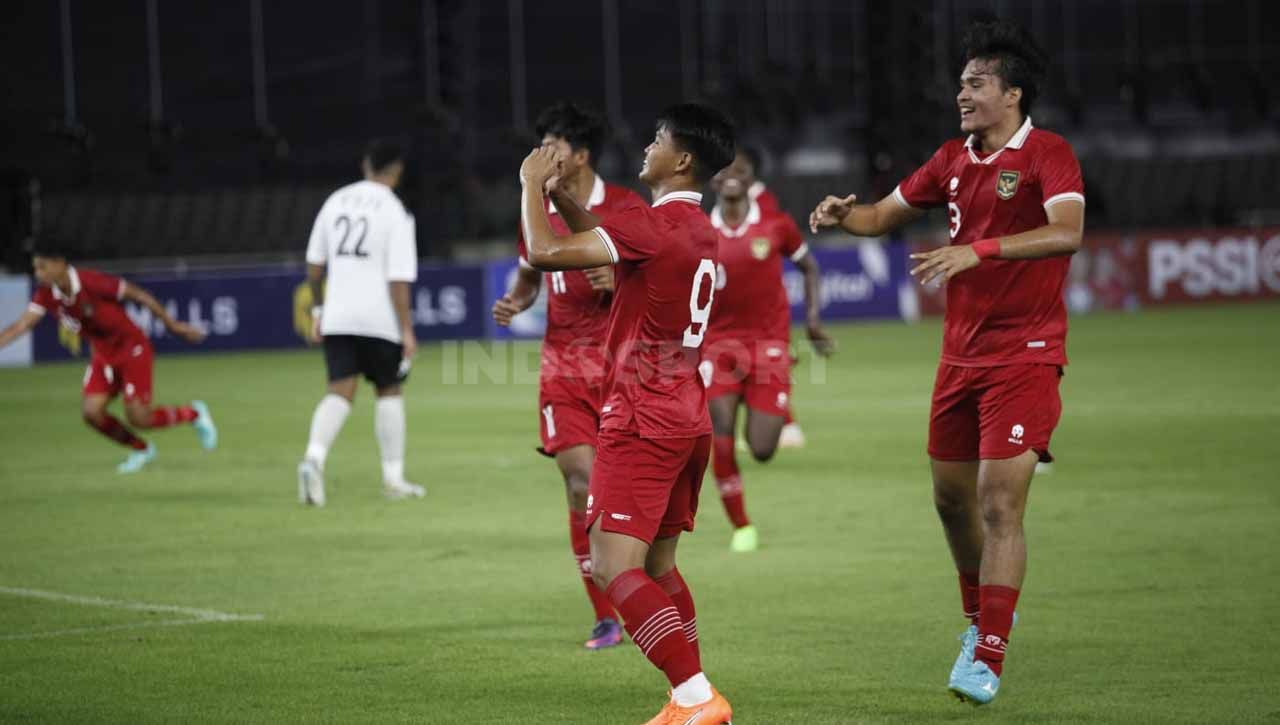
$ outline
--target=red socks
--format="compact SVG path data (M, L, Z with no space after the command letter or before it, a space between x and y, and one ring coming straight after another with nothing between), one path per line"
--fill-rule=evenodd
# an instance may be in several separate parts
M971 624L977 626L979 621L980 601L979 571L959 571L959 579L964 616L970 620Z
M586 517L584 512L569 510L569 523L571 544L581 577L594 610L596 622L606 618L615 618L614 609L605 593L593 582L592 575L589 538L586 526Z
M194 421L198 416L197 412L190 406L155 406L152 411L152 415L149 428L162 428Z
M89 425L107 437L127 447L137 450L145 450L147 446L146 442L137 436L114 417L104 413L100 422L96 422L86 419Z
M693 650L695 657L699 658L698 664L701 669L696 619L696 612L692 596L678 569L674 569L654 580L672 600L683 622L683 627L686 639Z
M673 688L685 682L702 671L698 656L686 638L683 620L671 598L640 567L620 573L608 586L606 593L625 621L625 627L634 642L651 662L665 674Z
M997 585L981 585L980 590L980 607L981 611L975 659L986 663L998 677L1001 673L1008 639L1012 625L1013 615L1019 594L1019 589Z
M735 528L741 528L750 524L745 508L743 484L735 458L735 441L732 435L716 435L713 439L714 452L713 459L713 470L721 500L728 517Z

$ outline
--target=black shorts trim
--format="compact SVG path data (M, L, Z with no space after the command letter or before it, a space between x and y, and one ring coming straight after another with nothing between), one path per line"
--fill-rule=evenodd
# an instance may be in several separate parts
M403 383L407 377L407 368L402 375L401 367L403 348L401 344L378 338L350 335L326 335L323 339L324 354L329 383L360 374L380 389Z

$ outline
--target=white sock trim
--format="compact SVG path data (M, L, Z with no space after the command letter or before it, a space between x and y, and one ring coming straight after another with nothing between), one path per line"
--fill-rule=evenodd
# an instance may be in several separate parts
M704 673L700 672L674 688L672 694L673 701L679 706L687 708L708 702L712 699L711 685Z

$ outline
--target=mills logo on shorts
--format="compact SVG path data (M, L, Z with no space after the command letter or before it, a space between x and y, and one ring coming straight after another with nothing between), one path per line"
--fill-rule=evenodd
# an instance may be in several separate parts
M1011 433L1011 437L1008 438L1008 442L1018 445L1022 445L1023 443L1024 427L1019 424L1012 426Z
M999 197L1004 200L1011 200L1016 193L1020 177L1020 172L1016 171L1000 170L997 180L996 192Z

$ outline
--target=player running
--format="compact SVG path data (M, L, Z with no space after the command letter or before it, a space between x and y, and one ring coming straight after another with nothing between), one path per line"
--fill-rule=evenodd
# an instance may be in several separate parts
M964 612L972 624L961 637L961 652L951 672L949 687L957 696L979 704L991 702L1000 685L1006 647L1025 570L1026 552L1022 523L1029 486L1038 460L1050 461L1049 440L1060 416L1059 380L1065 363L1066 312L1062 298L1071 255L1080 248L1085 204L1081 171L1070 145L1058 135L1033 127L1029 114L1045 70L1044 54L1021 28L1004 21L974 24L966 38L966 59L957 100L964 139L950 140L890 195L873 205L854 205L854 197L828 197L811 213L811 228L838 226L856 235L880 236L921 216L927 208L947 206L952 245L913 256L921 262L911 272L925 285L936 279L948 285L942 356L934 387L928 445L936 506L959 574Z
M712 688L700 665L694 601L675 564L680 532L693 529L697 498L710 449L710 432L705 389L696 371L714 296L717 235L700 208L702 186L733 159L733 129L719 112L691 103L668 108L660 117L639 176L654 194L653 207L634 206L601 221L556 187L559 159L553 147L536 148L522 164L522 218L530 264L544 270L572 270L615 264L616 288L606 339L608 365L595 464L592 469L587 507L594 578L624 619L630 637L655 666L663 671L673 688L668 702L649 725L718 725L731 722L730 704ZM560 237L551 226L542 192L550 180L553 200L573 235Z
M622 630L609 599L591 578L590 548L585 520L588 486L595 452L605 366L603 347L613 286L612 267L608 265L594 269L548 272L547 325L542 348L539 387L540 452L554 458L565 483L569 510L570 541L578 569L594 611L595 625L585 647L593 650L614 646L622 642ZM543 145L555 149L563 160L558 184L561 193L572 196L578 205L605 219L630 206L645 205L639 195L627 188L605 182L593 169L609 131L600 114L563 101L544 110L534 125ZM529 308L538 296L544 275L528 263L523 230L518 233L519 268L511 290L494 304L492 314L498 325L510 325L513 316ZM547 201L551 223L558 235L569 232L555 205Z
M140 429L156 429L191 423L205 451L217 447L217 430L206 403L193 400L189 406L157 406L152 404L154 353L148 337L131 320L122 303L127 300L146 308L172 334L190 343L200 343L206 334L195 326L176 320L147 290L119 278L87 268L78 268L68 263L67 254L58 244L47 240L39 243L33 253L33 267L38 286L26 311L0 334L0 349L31 330L50 312L65 328L88 339L92 355L83 380L81 414L87 425L132 451L116 470L121 473L137 473L157 456L156 446L137 435L106 410L113 398L123 394L127 424Z
M790 309L782 279L782 258L789 257L804 273L808 337L819 355L830 355L835 345L820 324L820 270L791 217L782 212L766 213L749 192L754 179L753 164L740 150L734 162L712 181L719 195L710 220L719 233L717 291L704 347L701 372L706 385L713 431L713 470L723 506L734 528L729 548L736 553L757 550L759 533L746 514L743 483L735 457L735 433L739 404L747 407L746 438L751 455L761 463L770 460L777 449L790 405L792 359L789 353Z
M393 191L405 170L400 147L386 141L371 142L361 163L365 179L340 188L327 199L316 219L307 249L308 281L314 299L312 341L323 341L329 389L312 416L308 446L298 469L299 502L324 507L326 496L323 473L327 454L348 416L361 374L376 387L375 434L380 452L384 495L391 500L425 496L424 488L404 480L405 412L401 390L417 347L410 309L410 291L417 274L415 222Z

